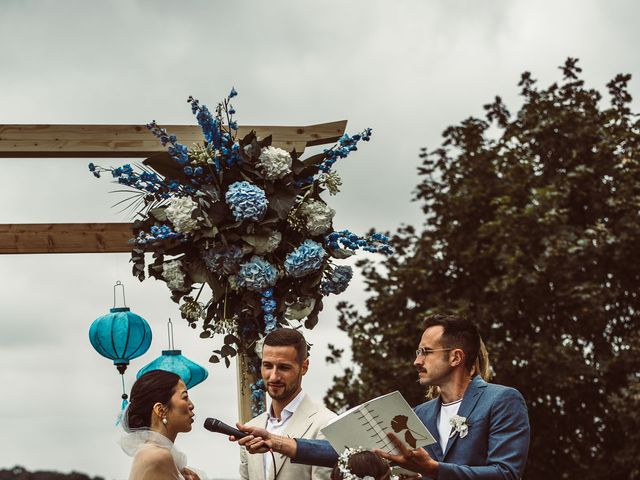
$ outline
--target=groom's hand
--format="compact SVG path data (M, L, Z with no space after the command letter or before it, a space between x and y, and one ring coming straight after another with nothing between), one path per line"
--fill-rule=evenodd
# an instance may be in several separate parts
M240 430L249 434L248 435L238 440L235 436L230 436L229 440L238 442L238 444L244 446L250 454L264 453L272 449L272 445L273 441L269 432L263 428L246 426L237 422L236 426Z
M264 453L268 451L272 451L280 453L290 458L294 458L297 452L297 444L295 439L279 435L273 435L264 428L248 426L237 423L236 426L240 430L249 434L245 437L238 440L234 437L230 435L229 440L236 441L247 449L251 454Z
M438 470L438 462L432 459L429 455L423 448L411 449L407 448L403 442L393 433L386 434L390 439L396 448L400 451L399 455L392 454L376 449L374 452L386 459L399 465L404 468L421 474L428 477L436 478Z

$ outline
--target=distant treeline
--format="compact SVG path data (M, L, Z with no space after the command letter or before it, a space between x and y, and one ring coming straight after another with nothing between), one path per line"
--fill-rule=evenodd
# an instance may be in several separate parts
M0 470L0 480L104 480L104 477L90 477L81 473L74 472L66 474L57 472L47 471L28 472L24 467L17 466L8 470Z

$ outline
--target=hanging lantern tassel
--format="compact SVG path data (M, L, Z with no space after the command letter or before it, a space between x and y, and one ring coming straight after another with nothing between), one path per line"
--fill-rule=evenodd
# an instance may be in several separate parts
M126 368L126 365L118 365L118 370L121 371L122 387L123 392L121 396L122 399L121 408L117 416L115 425L117 426L121 423L124 416L124 413L128 405L128 396L126 392L124 380L124 372ZM123 367L122 369L119 367Z

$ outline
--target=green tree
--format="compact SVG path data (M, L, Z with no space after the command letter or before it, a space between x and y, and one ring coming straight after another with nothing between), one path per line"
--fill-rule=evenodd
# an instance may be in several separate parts
M414 198L422 203L426 223L419 229L404 226L394 237L397 254L380 266L368 261L359 263L371 294L362 313L348 304L339 305L339 326L352 338L353 366L335 381L324 401L338 411L397 388L415 405L425 399L411 366L425 313L452 312L466 315L478 323L491 355L496 382L517 387L527 399L533 435L525 478L620 479L639 478L638 442L639 413L640 344L638 340L640 267L640 125L630 110L629 75L617 75L607 86L611 100L605 105L598 91L584 87L576 60L569 58L562 67L563 81L540 90L529 72L524 72L519 83L523 104L513 116L499 97L485 107L486 119L472 117L443 131L444 144L434 151L422 150L421 180ZM328 361L338 361L343 352L335 349Z

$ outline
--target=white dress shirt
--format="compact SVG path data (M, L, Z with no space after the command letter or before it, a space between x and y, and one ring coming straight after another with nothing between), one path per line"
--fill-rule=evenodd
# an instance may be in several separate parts
M267 431L276 435L283 435L288 420L291 418L302 401L304 394L302 391L284 407L281 413L281 417L279 421L273 414L272 405L269 406L266 427ZM269 479L269 471L274 469L272 455L270 452L264 453L264 467L265 479Z

